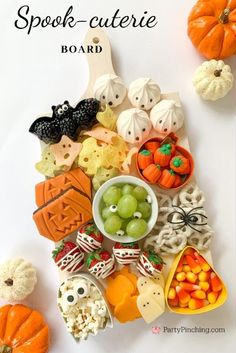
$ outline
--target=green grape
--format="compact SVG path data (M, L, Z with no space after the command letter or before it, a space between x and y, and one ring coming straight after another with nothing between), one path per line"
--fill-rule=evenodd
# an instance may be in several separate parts
M107 206L113 205L117 205L118 202L121 196L121 189L115 186L111 186L104 192L103 196L103 200Z
M120 231L121 227L122 222L119 216L115 215L113 215L106 219L106 220L104 224L104 228L106 232L110 234L115 234L119 229Z
M132 236L130 237L136 238L140 237L146 233L148 227L146 221L142 219L132 219L128 224L126 229L127 235Z
M129 184L125 184L122 188L122 195L131 194L132 194L134 188L133 186Z
M121 228L123 231L126 231L127 226L130 221L130 219L122 219L122 223Z
M137 208L137 200L131 195L128 194L121 197L118 203L118 212L119 216L126 219L131 217L136 210Z
M151 205L147 202L142 202L138 203L137 211L141 213L143 218L147 219L151 216L152 210Z
M112 212L110 209L110 207L106 207L102 209L102 218L105 219L106 219L114 215L116 215L116 213Z
M141 186L136 186L134 189L132 195L133 193L133 196L137 199L135 200L141 201L145 201L146 198L148 194L145 188Z

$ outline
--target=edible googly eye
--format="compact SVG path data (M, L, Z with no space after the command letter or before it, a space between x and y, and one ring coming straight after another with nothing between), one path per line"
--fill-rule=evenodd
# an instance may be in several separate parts
M122 230L120 230L116 232L116 235L121 236L122 236L126 233Z
M152 199L150 195L147 195L146 200L150 205L152 203Z
M64 104L62 107L63 111L67 111L68 109L68 105Z
M135 212L133 215L133 217L138 219L142 218L142 216L141 212Z
M147 264L144 265L145 269L149 269L149 265Z
M61 115L63 114L63 109L61 108L60 107L57 111L58 114Z
M114 213L117 212L117 206L115 205L111 205L109 209L110 211Z
M78 297L77 294L75 290L68 290L64 295L64 297L68 305L72 306L76 305L78 301Z
M84 282L80 282L76 284L75 289L77 294L79 298L82 298L87 296L89 292L89 288L88 288L87 284L83 283Z

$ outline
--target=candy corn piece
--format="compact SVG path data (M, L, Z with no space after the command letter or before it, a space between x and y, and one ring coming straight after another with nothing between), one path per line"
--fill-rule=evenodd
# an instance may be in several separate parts
M193 257L195 256L195 252L193 248L188 248L184 253L185 255L189 255Z
M176 280L180 282L184 281L186 278L186 273L184 272L180 272L176 274Z
M192 272L187 272L186 277L187 281L194 284L195 283L196 283L198 277L197 276L197 275Z
M188 304L189 309L194 310L199 309L205 306L205 301L203 299L199 299L191 298Z
M180 308L187 308L188 307L188 303L183 304L183 303L180 302L179 305Z
M176 290L180 303L183 304L183 305L188 303L191 298L189 294L189 293L179 286L178 287L177 285Z
M208 282L204 281L199 281L198 286L199 284L200 288L206 292L207 292L210 286L210 284Z
M175 279L173 279L170 286L174 288L179 285L179 282Z
M187 291L191 291L190 292L197 290L199 290L202 288L198 285L197 285L190 283L184 282L182 282L178 285L182 288Z
M199 273L200 271L201 273L201 266L194 260L192 256L188 255L184 256L186 257L186 260L191 269L191 271L195 274Z
M185 256L182 256L177 267L176 272L181 272L183 267L184 257Z
M179 303L178 296L176 296L175 299L168 299L168 304L172 307L178 307Z
M210 292L209 294L208 292L207 298L210 304L214 304L216 301L218 297L219 293L220 292Z
M183 270L185 272L190 272L191 270L190 266L188 265L183 265L182 271Z
M201 267L202 270L206 272L210 270L210 266L205 260L202 256L195 251L194 254L197 260L197 261Z
M201 299L205 299L206 297L206 293L202 290L197 290L193 292L191 292L191 296L192 298Z
M175 299L176 295L176 290L174 288L170 288L168 294L168 299Z
M199 281L200 281L204 282L209 280L210 276L210 272L201 271L198 275L198 277Z
M212 291L217 292L221 290L222 290L222 283L218 277L217 277L215 273L212 272L210 276L210 280L211 286Z

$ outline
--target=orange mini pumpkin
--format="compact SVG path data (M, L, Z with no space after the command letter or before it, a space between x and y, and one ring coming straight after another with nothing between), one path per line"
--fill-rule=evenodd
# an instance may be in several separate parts
M172 188L175 182L176 178L175 172L172 170L164 169L166 170L163 170L162 174L159 180L159 185L163 187L168 189Z
M22 305L7 305L0 308L0 353L44 353L48 352L49 344L49 329L45 322L43 316L38 312L29 308L29 307Z
M183 182L183 181L180 175L176 174L175 177L175 181L172 187L175 188L179 187Z
M156 183L158 181L162 174L160 165L150 164L148 167L143 170L143 175L148 181L152 183Z
M152 152L151 152L148 150L142 150L142 151L138 153L138 162L139 168L143 170L144 169L149 166L149 165L153 163L153 156Z
M156 151L160 146L160 142L156 141L149 141L145 143L145 148L154 154Z
M180 155L173 157L170 162L170 166L173 171L182 175L187 174L189 174L191 170L190 163L188 159Z
M164 144L156 150L155 154L154 155L154 162L155 164L159 164L162 167L166 167L169 165L171 158L175 151L175 147L173 144L167 143L169 144Z
M199 0L193 8L188 19L188 34L193 44L203 56L209 59L223 59L231 56L236 53L236 0Z

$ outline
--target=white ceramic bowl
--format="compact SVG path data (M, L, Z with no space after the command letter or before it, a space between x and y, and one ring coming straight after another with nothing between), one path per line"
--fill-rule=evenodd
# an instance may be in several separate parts
M99 229L105 236L111 240L116 242L127 243L137 241L147 236L153 228L157 220L158 214L158 204L156 196L154 192L150 186L142 180L138 178L131 176L127 176L119 176L111 179L104 183L99 189L96 193L93 200L93 218L96 224ZM144 187L146 189L152 200L152 213L150 218L148 222L148 229L146 233L139 238L135 238L125 235L121 236L115 235L111 235L105 231L104 226L104 221L102 218L100 211L100 205L104 192L111 186L118 184L131 184Z

